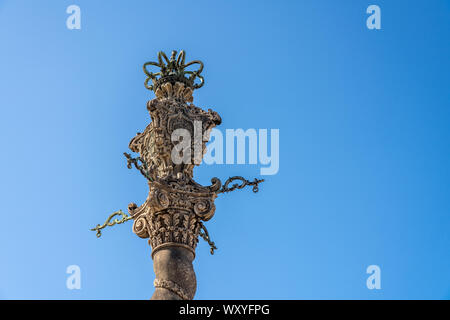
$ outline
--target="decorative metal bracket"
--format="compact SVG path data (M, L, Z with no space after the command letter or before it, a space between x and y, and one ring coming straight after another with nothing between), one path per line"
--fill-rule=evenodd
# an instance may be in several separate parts
M152 182L153 180L149 173L150 171L146 162L140 157L133 158L130 154L129 154L125 152L123 153L127 159L127 168L131 170L133 164L137 170L138 169L142 175ZM137 162L141 162L141 166L139 163Z
M253 186L252 191L255 193L259 191L259 186L258 188L259 183L266 181L263 179L256 179L255 177L254 181L250 181L240 176L233 176L226 180L226 181L216 192L217 194L221 193L225 193L233 191L237 189L242 189L247 186ZM239 181L242 183L235 183L230 187L229 188L229 184L234 181Z
M113 226L117 224L121 224L131 219L132 219L132 217L126 214L121 210L120 210L111 214L107 219L102 225L98 224L95 228L91 229L91 231L97 231L96 235L98 238L101 237L101 230L108 226ZM121 216L120 220L117 218L112 221L111 220L111 219L116 216Z

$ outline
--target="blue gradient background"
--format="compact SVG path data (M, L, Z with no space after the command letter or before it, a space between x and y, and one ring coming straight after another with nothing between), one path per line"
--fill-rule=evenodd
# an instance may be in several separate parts
M0 299L148 299L152 293L153 270L148 242L132 234L130 222L106 230L99 240L90 229L113 211L126 208L129 202L143 203L148 191L146 180L135 170L127 170L122 152L128 150L128 141L150 121L145 103L154 96L143 87L142 63L155 59L158 50L186 49L188 59L201 59L205 64L206 85L195 93L195 105L216 110L224 119L220 128L280 128L280 172L268 178L257 195L245 189L218 197L216 216L206 224L219 250L211 257L207 244L200 240L194 265L198 281L197 299L450 299L450 89L449 1L164 1L0 1L0 118L1 142ZM208 185L210 177L242 176L259 177L259 165L203 165L194 171L199 182ZM366 9L372 3L382 7L382 31L366 29ZM66 29L66 9L71 3L81 6L82 30ZM66 289L66 266L73 264L81 266L82 290ZM372 264L381 266L381 290L366 289L366 267Z

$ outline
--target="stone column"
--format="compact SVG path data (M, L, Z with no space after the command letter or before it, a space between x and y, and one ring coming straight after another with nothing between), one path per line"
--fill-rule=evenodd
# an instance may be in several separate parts
M133 232L142 238L148 238L152 249L152 256L156 278L154 282L155 290L152 299L175 300L180 299L193 299L196 291L196 278L192 263L199 236L208 242L213 253L216 248L210 239L203 222L211 219L215 211L214 201L219 193L232 191L252 184L254 193L258 191L258 184L264 180L248 181L241 177L231 177L222 185L219 179L213 178L210 186L202 186L193 180L193 167L199 165L205 152L210 130L221 123L220 115L210 109L206 111L192 104L194 90L200 88L204 82L202 75L203 63L199 61L185 62L185 53L173 51L170 60L162 51L158 55L158 62L148 62L144 64L144 71L147 76L145 83L146 88L154 91L156 98L149 101L147 107L152 120L142 133L138 133L130 142L129 148L140 155L136 158L126 153L129 169L134 165L148 180L149 193L145 202L139 206L133 203L128 206L129 217L121 211L111 215L105 223L94 228L99 236L106 225L111 225L133 219ZM123 220L108 223L115 214L123 216ZM150 66L159 67L159 72L153 73L146 69ZM186 67L199 66L196 71L185 71ZM227 185L238 179L240 184Z
M153 262L156 278L154 282L155 291L151 299L154 300L181 300L179 299L189 300L194 297L196 290L196 278L192 263L195 255L189 250L183 247L171 246L159 250L153 254Z
M202 86L204 80L200 75L204 65L198 60L185 64L183 51L177 56L175 51L169 60L162 51L158 56L158 63L151 62L144 65L144 70L148 77L145 84L147 88L155 92L156 98L149 101L147 105L152 121L142 133L138 133L131 141L129 146L132 151L141 154L136 160L127 155L130 167L132 163L148 178L150 191L147 199L140 207L130 203L128 210L134 220L133 231L142 238L149 238L156 277L154 283L156 290L151 299L193 299L196 291L196 279L192 264L199 235L207 238L207 232L202 222L211 219L215 212L214 200L219 187L217 183L207 187L202 186L193 180L193 167L199 164L205 150L207 132L221 122L219 115L211 110L206 111L188 103L193 101L193 90ZM189 65L198 65L199 69L192 73L185 72L184 68ZM161 69L157 74L150 73L146 68L150 65L157 66ZM180 147L182 143L188 143L189 150ZM195 79L200 79L200 83L194 83ZM152 85L148 84L151 79Z

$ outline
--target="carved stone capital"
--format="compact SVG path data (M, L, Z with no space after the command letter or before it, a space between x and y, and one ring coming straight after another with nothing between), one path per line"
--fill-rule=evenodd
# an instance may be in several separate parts
M147 199L142 206L138 207L129 205L129 213L134 218L133 230L140 238L150 238L149 242L153 250L153 255L159 249L168 245L184 247L189 250L195 255L195 251L202 226L202 221L207 221L213 217L215 210L214 200L218 195L208 187L204 187L199 185L192 180L186 182L182 182L172 179L166 179L166 180L150 183L150 191Z

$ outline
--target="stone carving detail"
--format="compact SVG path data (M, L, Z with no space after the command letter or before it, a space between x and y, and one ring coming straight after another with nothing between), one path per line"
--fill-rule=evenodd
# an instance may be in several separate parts
M203 227L202 221L208 221L213 217L215 210L214 200L217 196L216 192L212 191L210 187L203 187L190 178L186 180L181 179L177 179L173 178L159 179L149 184L150 191L147 199L139 208L134 204L130 204L128 209L130 216L134 218L133 229L134 233L143 238L150 238L149 242L153 250L153 254L160 248L168 244L182 246L190 250L195 256L195 249L198 242L198 237Z
M166 99L175 99L179 101L186 102L193 102L193 91L190 87L186 87L182 82L176 82L174 86L169 82L162 84L155 92L156 97L161 100Z
M206 144L208 140L208 132L215 126L221 123L221 118L217 113L211 110L206 111L188 103L193 101L192 93L195 87L194 79L199 76L203 84L203 79L199 75L204 65L199 61L201 68L186 78L184 69L188 64L184 64L184 52L180 53L177 60L175 51L169 61L163 52L158 55L158 63L148 63L144 65L144 70L148 76L146 83L147 88L155 90L156 98L147 102L147 108L150 114L152 121L142 133L138 133L130 142L129 147L132 151L140 154L139 158L146 167L143 173L149 178L149 195L143 206L129 206L129 213L134 218L133 231L142 238L148 238L154 253L162 246L169 244L183 246L189 249L195 254L195 250L202 227L202 222L211 219L215 212L214 200L217 195L213 189L199 185L193 179L193 167L198 164L206 151ZM189 133L191 138L191 159L187 163L175 164L172 160L172 151L176 146L172 139L172 133L178 129L186 129ZM147 65L154 65L161 68L161 72L154 74L147 71ZM201 146L195 146L195 136L201 136ZM153 86L148 86L148 79L153 80ZM157 75L161 76L158 80Z
M178 177L178 172L192 179L194 166L198 164L195 157L195 135L201 135L202 141L200 153L201 158L206 151L206 133L221 122L220 116L215 112L211 110L205 111L193 105L188 105L180 100L169 98L157 98L148 102L147 107L149 111L152 121L142 133L138 133L130 142L129 147L133 152L140 153L140 158L145 161L148 167L148 173L154 180L166 178L171 176ZM172 141L172 132L177 129L186 129L190 134L191 138L191 159L190 163L175 165L172 161L172 151L176 145ZM195 132L195 125L201 125L200 132Z
M203 69L203 63L196 61L186 64L184 50L177 57L175 50L169 60L163 52L158 53L158 62L149 62L144 65L144 71L148 76L145 83L147 88L155 91L156 98L146 104L152 120L142 133L138 133L129 143L129 148L140 155L136 160L127 154L129 168L132 162L149 181L149 197L140 207L130 203L129 214L134 219L133 230L139 237L148 238L154 254L159 248L169 245L185 246L194 254L199 234L210 243L213 252L215 247L202 223L212 218L215 211L214 201L218 193L230 191L252 185L255 193L258 189L258 185L262 180L248 181L241 177L232 177L222 186L219 179L213 177L211 186L201 186L193 180L193 167L198 165L205 152L210 130L221 123L220 115L210 109L207 111L188 103L193 101L192 93L194 89L202 86L204 81L200 74ZM191 138L191 159L187 163L175 164L172 160L172 151L175 147L171 134L178 129L186 129L189 133ZM197 64L201 67L196 71L185 71L186 66ZM160 72L152 73L147 70L148 65L159 66ZM201 139L201 146L195 146L195 139L199 135ZM238 180L242 183L227 187L231 182ZM199 85L193 82L197 77L202 81ZM138 165L137 161L143 162L143 167ZM153 85L148 85L148 80L152 80Z
M121 210L109 216L103 225L98 225L92 229L99 237L103 228L133 219L132 231L141 238L148 238L151 246L155 273L157 277L154 283L156 288L163 288L169 291L155 290L152 299L192 299L195 293L196 281L192 265L199 236L210 244L212 254L217 247L211 240L203 222L211 219L215 212L214 201L219 193L227 192L253 185L253 191L257 192L259 183L263 181L256 179L251 182L239 176L229 178L223 185L219 179L213 178L210 186L202 186L193 180L193 168L200 163L205 152L210 130L221 123L220 115L210 109L206 111L192 104L193 100L193 91L203 85L204 80L201 74L204 64L200 61L185 62L185 53L173 51L170 60L162 51L158 55L158 62L148 62L144 64L144 71L147 76L145 83L146 88L155 92L156 98L148 101L147 106L152 121L142 133L138 133L129 143L129 148L140 156L134 158L125 152L128 168L135 166L148 181L149 193L144 203L139 206L133 203L128 204L128 217ZM191 138L190 159L181 163L172 162L172 152L177 150L172 138L174 131L179 129L187 130ZM153 73L147 70L150 65L160 68L159 72ZM198 65L198 70L188 72L186 68ZM122 217L112 221L115 216ZM194 83L198 78L200 83Z

